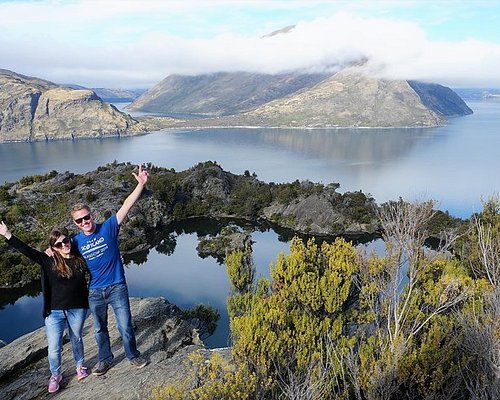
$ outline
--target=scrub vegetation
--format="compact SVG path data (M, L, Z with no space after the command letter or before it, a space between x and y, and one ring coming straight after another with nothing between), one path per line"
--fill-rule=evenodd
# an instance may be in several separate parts
M328 244L312 238L306 241L296 237L292 240L289 254L279 254L271 267L271 279L256 279L250 249L228 253L225 262L233 290L227 302L233 343L231 360L224 360L216 354L209 361L195 356L188 361L194 373L182 382L159 389L154 393L155 399L353 399L357 400L408 399L500 399L500 287L500 199L494 198L486 201L482 212L472 216L466 230L441 229L438 242L431 248L425 244L436 216L432 201L412 203L397 201L384 204L378 211L385 244L384 254L362 253L342 238Z

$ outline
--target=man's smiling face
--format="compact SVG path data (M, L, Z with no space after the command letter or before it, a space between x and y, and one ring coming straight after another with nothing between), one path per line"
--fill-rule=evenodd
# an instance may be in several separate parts
M91 214L90 210L84 208L80 210L72 212L72 217L74 222L81 231L88 235L92 233L95 229L95 225L92 214Z

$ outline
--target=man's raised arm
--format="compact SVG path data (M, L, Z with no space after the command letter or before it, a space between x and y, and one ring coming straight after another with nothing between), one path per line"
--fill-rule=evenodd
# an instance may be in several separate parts
M146 183L148 179L148 172L142 169L142 165L139 165L139 169L137 174L133 172L133 174L138 183L134 190L132 192L125 200L123 204L116 214L118 223L119 225L124 220L128 213L131 208L139 198Z

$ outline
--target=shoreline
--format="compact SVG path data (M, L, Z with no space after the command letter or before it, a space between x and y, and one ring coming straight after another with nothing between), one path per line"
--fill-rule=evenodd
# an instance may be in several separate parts
M242 129L255 130L259 129L282 130L303 130L307 131L320 130L378 130L386 129L388 130L399 129L429 129L442 127L447 125L412 126L396 126L386 127L382 126L378 127L364 126L325 126L321 127L299 126L270 126L238 125L231 126L223 125L210 125L208 126L178 126L162 127L154 130L132 134L112 135L107 135L96 137L92 136L49 138L51 139L18 140L0 139L0 144L9 143L31 143L48 142L61 141L94 140L101 140L113 138L126 138L146 135L159 132L173 130L189 130L196 131L212 129Z

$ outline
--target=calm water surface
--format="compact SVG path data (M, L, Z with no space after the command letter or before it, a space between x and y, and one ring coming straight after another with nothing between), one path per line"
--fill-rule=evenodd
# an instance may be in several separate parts
M53 170L79 173L89 171L114 160L136 163L151 162L155 165L184 170L201 161L215 160L226 170L239 174L247 170L256 173L261 180L279 182L307 179L324 183L339 182L341 191L360 190L372 194L378 202L404 197L408 199L429 198L437 200L442 208L457 216L466 217L479 208L481 196L486 197L498 190L500 182L500 101L468 102L476 113L470 116L452 119L448 126L428 129L346 129L328 130L252 129L216 129L189 131L183 130L168 130L137 137L94 140L0 144L0 182L16 180L25 175L40 174Z
M14 181L25 175L43 174L53 170L79 173L86 172L113 161L139 163L147 162L181 171L205 160L215 160L226 170L238 174L248 170L267 182L287 182L306 179L322 183L339 182L341 191L360 190L372 194L378 203L401 196L406 199L436 199L440 208L460 217L467 217L481 206L481 198L500 192L500 101L479 101L468 103L476 114L451 120L448 126L428 129L344 129L332 130L242 129L169 130L131 138L30 143L16 143L0 144L0 182ZM145 263L127 265L127 276L131 296L163 296L185 309L199 303L209 304L219 309L222 319L215 335L207 341L210 346L224 346L227 342L228 331L225 303L229 285L224 268L212 258L199 259L196 250L198 232L179 232L174 233L177 242L174 253L168 256L151 250ZM0 338L9 341L44 324L40 316L41 300L35 292L31 297L0 293ZM278 234L271 230L253 233L255 260L259 275L268 275L268 266L279 251L287 251L289 242L279 240Z

